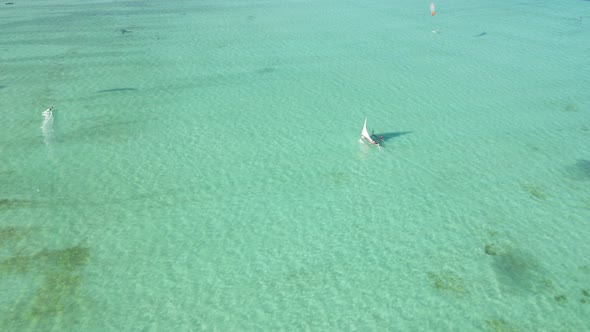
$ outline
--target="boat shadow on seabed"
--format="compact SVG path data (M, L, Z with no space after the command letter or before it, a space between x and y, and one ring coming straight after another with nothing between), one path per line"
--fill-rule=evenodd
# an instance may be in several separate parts
M381 143L385 143L392 140L397 137L412 133L411 131L407 131L403 132L395 132L377 133L371 132L371 137L376 141Z

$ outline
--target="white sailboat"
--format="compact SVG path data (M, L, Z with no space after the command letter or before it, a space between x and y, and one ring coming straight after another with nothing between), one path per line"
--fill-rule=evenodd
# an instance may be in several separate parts
M371 137L367 130L367 119L366 117L364 124L361 134L361 138L360 141L363 142L369 143L375 145L380 148L381 148L380 144Z

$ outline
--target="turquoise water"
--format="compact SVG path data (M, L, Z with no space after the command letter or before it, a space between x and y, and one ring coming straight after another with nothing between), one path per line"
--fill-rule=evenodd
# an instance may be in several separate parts
M72 1L22 2L0 6L0 162L0 328L5 331L378 330L407 331L580 331L590 329L590 93L590 1L437 1L437 16L430 17L427 1L135 1ZM366 116L370 130L384 137L383 150L357 142ZM53 124L43 127L43 111L53 105Z

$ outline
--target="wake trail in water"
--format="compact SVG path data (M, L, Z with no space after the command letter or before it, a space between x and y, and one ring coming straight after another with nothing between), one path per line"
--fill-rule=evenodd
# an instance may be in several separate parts
M51 107L42 112L43 120L41 127L41 131L43 136L43 140L45 144L45 145L49 145L51 141L53 134L53 124L54 120L53 115L53 107Z

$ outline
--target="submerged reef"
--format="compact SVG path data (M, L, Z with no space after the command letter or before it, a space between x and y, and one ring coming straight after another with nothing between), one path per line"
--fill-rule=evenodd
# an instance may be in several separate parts
M21 234L21 230L15 227L3 227L5 228L0 228L0 246L10 241L18 238L22 236Z
M80 291L83 281L83 275L82 271L90 259L90 248L82 245L76 245L70 247L58 249L44 249L36 253L27 255L18 251L11 256L0 261L0 279L12 279L16 276L21 276L26 280L34 280L33 284L28 282L23 283L21 293L31 295L17 298L11 302L10 297L4 308L10 309L0 309L0 330L19 330L30 329L33 323L37 329L42 325L53 326L57 323L61 330L67 330L69 325L77 322L76 313L83 305L84 301ZM10 227L0 229L0 244L16 239L23 239L31 231ZM3 251L10 250L10 246L0 246Z
M488 255L495 256L500 255L504 253L504 250L499 245L495 244L486 244L484 248L484 252Z
M49 315L54 315L62 313L77 302L78 291L82 281L82 277L78 274L60 273L51 273L44 277L40 288L38 288L30 304L29 314L34 317L41 317Z
M0 199L0 210L7 209L23 207L28 207L32 205L33 201L29 200L21 199Z
M546 195L542 186L530 184L523 184L522 187L527 191L528 191L531 196L535 199L540 201L544 201L546 199Z
M518 329L511 324L507 322L502 319L488 319L490 320L486 320L486 324L489 330L493 331L494 332L512 332L519 331L519 329Z
M459 276L452 272L444 271L439 273L427 272L427 276L437 290L445 292L449 292L459 296L466 294L466 290L463 279Z
M89 248L81 246L76 246L64 249L51 250L45 249L38 253L33 255L16 255L10 258L0 261L0 273L27 273L36 271L40 269L47 270L72 270L83 266L89 258Z
M566 167L566 171L569 178L579 181L590 181L590 160L581 159L577 160L575 164Z

